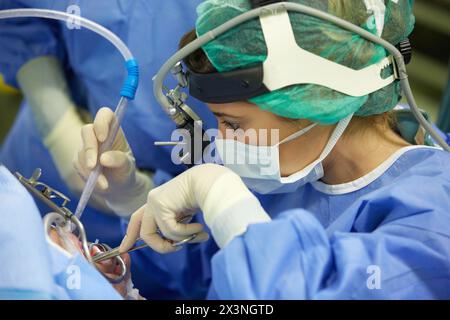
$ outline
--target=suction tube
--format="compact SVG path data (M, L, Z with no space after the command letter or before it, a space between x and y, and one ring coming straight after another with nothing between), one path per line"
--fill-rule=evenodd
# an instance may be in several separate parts
M0 19L16 18L25 17L33 17L44 18L63 21L66 22L70 20L79 22L81 26L86 28L100 35L106 39L114 45L121 54L125 60L125 61L133 59L133 57L130 51L126 45L113 33L107 29L100 25L96 23L85 18L79 16L58 11L42 9L13 9L9 10L0 10Z

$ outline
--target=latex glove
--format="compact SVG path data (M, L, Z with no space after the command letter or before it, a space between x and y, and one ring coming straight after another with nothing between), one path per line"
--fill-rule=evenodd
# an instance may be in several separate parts
M59 174L66 183L71 191L75 193L80 193L83 187L84 183L72 166L73 150L78 150L81 145L81 138L79 134L81 127L85 124L77 112L77 108L71 97L62 67L60 63L55 57L47 56L41 56L26 63L19 71L17 75L17 79L22 91L30 106L37 129L54 162Z
M74 158L74 166L85 181L90 173L96 166L98 159L103 167L102 172L99 177L94 193L103 196L111 209L118 214L126 217L135 211L146 202L146 198L153 185L151 178L136 169L134 157L122 130L120 129L114 142L111 150L98 155L100 145L106 140L113 121L117 121L113 112L108 108L102 108L98 111L93 124L87 124L81 129L82 143L82 147Z
M157 252L164 253L176 251L171 242L160 236L157 230L158 226L165 238L176 241L180 241L193 234L198 234L192 242L206 241L209 237L203 230L203 226L198 223L183 224L178 222L182 217L193 214L199 209L203 211L205 221L218 245L222 248L235 237L244 233L249 224L270 221L270 218L261 206L258 200L247 188L239 176L227 168L212 164L203 164L188 170L161 186L152 190L148 196L147 204L141 208L131 217L126 236L121 244L120 251L125 253L135 242L139 236L152 248Z

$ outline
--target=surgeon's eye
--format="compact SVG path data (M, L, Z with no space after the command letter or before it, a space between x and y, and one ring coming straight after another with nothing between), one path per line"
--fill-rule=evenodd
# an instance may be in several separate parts
M238 123L234 123L226 120L221 120L221 122L225 127L229 129L236 130L240 129L240 127Z

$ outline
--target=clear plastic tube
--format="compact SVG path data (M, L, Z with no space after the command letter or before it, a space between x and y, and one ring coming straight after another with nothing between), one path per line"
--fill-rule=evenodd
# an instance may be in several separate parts
M134 58L133 57L130 51L120 38L119 38L113 33L104 27L88 19L75 15L59 11L40 9L12 9L8 10L0 10L0 19L27 17L33 17L44 18L63 21L66 22L75 20L80 23L80 25L102 36L114 45L124 58L127 61Z
M45 18L67 22L75 20L80 23L81 26L94 32L105 38L116 47L123 57L126 62L134 61L134 58L127 46L113 33L104 27L88 19L75 15L59 11L40 9L11 9L9 10L0 10L0 19L28 17ZM94 189L102 169L101 165L98 164L89 176L77 206L75 214L77 218L80 218L87 204ZM127 98L122 96L116 108L115 113L117 120L114 124L107 139L100 147L100 154L110 149L115 139L125 112L128 100Z

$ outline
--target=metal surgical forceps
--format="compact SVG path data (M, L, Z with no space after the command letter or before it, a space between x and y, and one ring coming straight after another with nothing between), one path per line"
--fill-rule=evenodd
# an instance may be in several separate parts
M119 251L120 246L110 250L103 253L101 253L93 257L93 259L95 263L115 257L119 256L121 254ZM197 234L194 234L180 241L176 242L172 242L172 246L175 247L179 247L195 239L196 235ZM144 244L140 245L135 245L126 252L130 252L135 251L148 246L147 244ZM181 219L177 222L184 223L188 223L188 221L193 217L191 216L186 216ZM136 243L142 240L143 239L137 238ZM158 229L158 233L164 238L164 237ZM166 240L170 241L169 239L165 238Z

